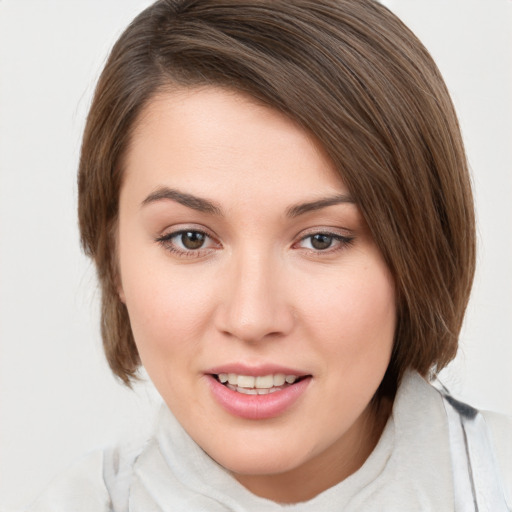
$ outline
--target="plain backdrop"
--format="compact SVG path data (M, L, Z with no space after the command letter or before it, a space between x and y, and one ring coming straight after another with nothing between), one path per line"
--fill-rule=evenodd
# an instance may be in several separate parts
M150 3L145 0L0 0L0 505L17 508L33 499L47 484L51 477L87 451L107 445L147 429L159 400L150 385L144 384L129 392L114 380L103 359L98 323L98 293L92 264L80 253L76 217L76 172L81 134L94 85L110 47L133 16ZM473 175L477 207L479 238L478 272L457 359L442 376L456 396L476 406L512 414L512 60L512 1L506 0L391 0L384 2L414 30L433 55L445 77L459 113Z

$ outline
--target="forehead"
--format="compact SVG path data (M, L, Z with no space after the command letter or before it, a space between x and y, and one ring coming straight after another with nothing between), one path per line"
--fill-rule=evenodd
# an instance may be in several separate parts
M294 189L313 189L319 193L346 192L339 174L318 141L289 117L238 92L214 87L204 87L189 89L178 89L157 94L147 105L136 123L124 160L124 182L146 189L160 185L184 186L188 189L200 187L201 192L222 183L226 193L230 190L240 195L242 191L258 190L263 186L277 188L285 195L292 193Z

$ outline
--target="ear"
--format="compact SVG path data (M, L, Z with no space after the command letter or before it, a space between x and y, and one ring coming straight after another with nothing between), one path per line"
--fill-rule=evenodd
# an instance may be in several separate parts
M121 302L126 305L126 298L123 285L122 280L118 266L117 261L113 270L113 284L115 287L118 296Z
M118 281L117 288L117 292L118 296L122 303L126 305L126 298L125 296L123 287L121 282L120 281L119 276L117 280Z

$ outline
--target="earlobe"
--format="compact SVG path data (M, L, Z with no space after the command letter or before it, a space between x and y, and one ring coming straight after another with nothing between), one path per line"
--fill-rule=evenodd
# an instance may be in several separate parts
M126 304L126 298L122 282L121 277L118 271L118 269L116 269L116 271L114 279L114 283L118 297L123 304Z
M116 290L117 295L122 303L126 305L126 298L123 287L122 280L119 267L119 263L117 255L117 235L115 239L115 243L114 256L111 260L111 269L112 283Z
M126 300L123 288L121 284L118 284L117 291L118 296L119 298L123 304L126 304Z

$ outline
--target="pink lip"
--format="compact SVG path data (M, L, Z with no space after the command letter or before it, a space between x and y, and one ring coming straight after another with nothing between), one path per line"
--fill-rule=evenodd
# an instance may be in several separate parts
M238 363L230 363L218 366L205 371L205 374L209 374L232 373L239 375L256 376L262 376L274 374L294 375L298 377L309 375L307 372L300 371L300 370L272 364L249 365Z
M282 414L294 404L303 394L311 381L311 377L307 377L279 391L264 395L248 395L234 391L222 384L214 377L211 374L206 376L211 391L214 398L226 411L235 416L246 419L257 420L261 420L276 417ZM263 373L253 373L252 375L266 375L277 373L281 373L297 375L291 371L269 371L266 368ZM228 367L223 367L223 371L217 373L237 373L245 375L250 375L252 374L235 371L224 371Z

